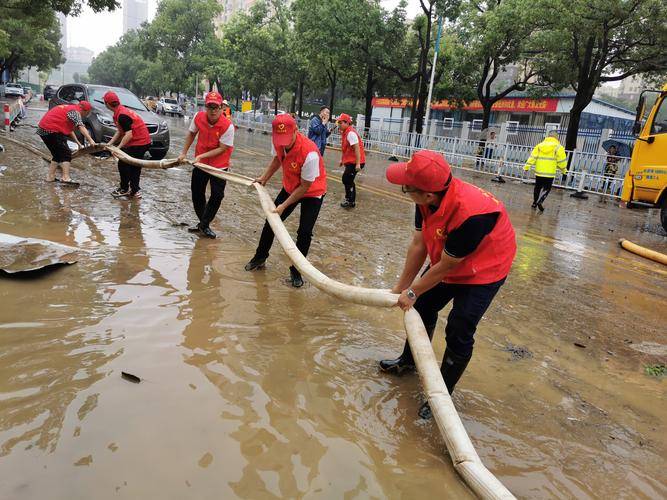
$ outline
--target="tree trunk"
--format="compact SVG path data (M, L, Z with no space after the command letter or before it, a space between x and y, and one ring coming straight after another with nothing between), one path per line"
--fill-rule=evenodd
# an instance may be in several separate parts
M415 123L417 111L417 104L419 92L420 83L421 75L417 75L417 77L415 80L415 86L412 98L411 109L411 113L409 125L409 132L413 132L414 130Z
M431 29L432 31L432 24L431 17L430 14L427 18L427 24L424 38L425 40L424 46L420 60L420 65L419 69L420 77L419 97L416 120L415 129L418 134L421 134L423 130L423 123L428 97L428 89L430 81L428 69Z
M290 113L294 114L296 111L296 102L298 91L298 84L297 82L297 86L294 91L291 98L290 107Z
M299 81L298 88L298 117L302 119L303 103L303 99L304 81L304 77L302 76Z
M335 94L337 78L337 71L333 70L331 74L332 76L329 78L330 82L330 95L329 108L331 116L335 115L334 114L334 108Z
M592 93L590 93L590 97L588 97L589 93L583 93L581 87L575 97L573 105L569 114L569 121L566 136L566 140L565 149L569 151L575 150L577 146L577 141L580 122L583 111L592 99Z
M371 126L372 114L373 109L372 104L374 89L376 82L374 78L374 74L373 67L369 64L367 67L366 94L365 109L364 113L365 117L364 130L369 130Z
M279 94L279 90L277 89L275 89L274 94L274 116L277 116L278 114L278 106Z

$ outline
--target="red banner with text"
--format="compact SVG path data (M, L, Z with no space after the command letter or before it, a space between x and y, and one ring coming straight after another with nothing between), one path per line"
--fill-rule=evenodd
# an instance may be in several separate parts
M521 112L556 112L558 104L558 98L505 98L496 102L492 107L492 111ZM373 107L405 108L411 104L411 99L407 98L400 98L396 99L379 97L374 97L372 103ZM455 103L451 103L447 100L432 102L431 110L445 110L456 109ZM470 111L478 111L482 110L482 106L480 102L476 100L468 103L460 109Z

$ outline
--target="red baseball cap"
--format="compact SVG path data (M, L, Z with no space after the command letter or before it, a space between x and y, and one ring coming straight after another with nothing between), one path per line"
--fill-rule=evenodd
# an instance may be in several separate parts
M352 119L350 115L343 113L338 117L338 122L344 121L350 124L352 123Z
M428 150L422 150L413 154L412 158L407 162L393 164L386 171L386 177L389 182L393 184L411 186L425 192L431 192L436 193L444 190L447 186L452 178L452 174L450 166L442 154Z
M294 118L286 113L275 117L272 123L272 139L275 146L286 146L290 145L293 139L293 132L297 130L297 124Z
M112 91L108 91L104 94L103 99L105 103L111 105L120 103L119 99L116 93Z
M87 101L84 100L79 102L79 108L83 111L90 111L92 108L91 104Z
M205 101L205 105L211 103L219 105L222 105L223 101L222 97L219 93L215 92L209 92L206 96Z

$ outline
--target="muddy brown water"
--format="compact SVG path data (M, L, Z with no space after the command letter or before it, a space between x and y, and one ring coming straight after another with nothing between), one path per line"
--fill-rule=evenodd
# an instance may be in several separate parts
M294 291L285 282L289 263L276 243L265 271L247 274L242 267L253 254L263 219L254 195L230 184L214 226L218 240L199 240L178 223L192 223L188 169L143 172L144 199L123 203L108 196L117 181L114 161L81 161L73 175L83 183L79 190L43 184L44 164L29 154L6 143L0 189L0 232L46 239L88 250L78 263L36 279L0 281L0 499L165 498L464 498L472 496L453 470L436 426L415 418L422 397L417 376L391 377L378 372L377 360L398 354L404 338L400 313L338 302L309 285ZM548 198L544 215L529 210L531 187L518 183L492 184L485 175L456 172L497 195L507 205L518 236L519 254L509 279L478 328L475 355L453 398L482 461L520 498L666 498L665 459L667 452L665 381L645 375L644 364L665 362L667 269L621 250L616 242L621 236L664 253L667 240L655 227L655 211L630 211L592 198L580 203L557 191ZM400 271L412 225L414 207L381 178L386 159L373 155L361 177L356 211L339 209L342 192L337 151L325 155L331 181L309 256L316 267L339 281L373 287L390 287ZM233 162L237 172L256 176L267 162L268 137L240 130ZM437 358L443 354L445 309L434 344ZM174 154L183 142L183 126L172 119ZM121 370L142 377L140 385L121 379ZM16 134L33 142L32 130L20 128ZM286 224L295 233L297 217Z

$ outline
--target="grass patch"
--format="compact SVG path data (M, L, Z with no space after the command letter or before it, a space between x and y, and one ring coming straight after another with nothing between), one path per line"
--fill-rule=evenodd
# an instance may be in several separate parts
M655 377L662 377L667 375L667 366L663 364L652 364L650 365L645 365L645 373L650 376Z

